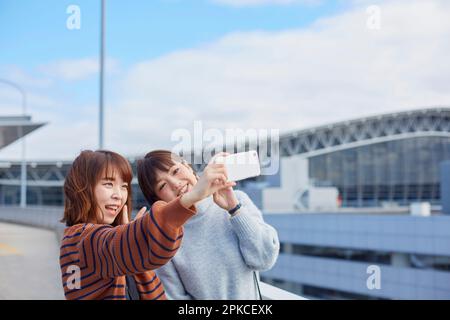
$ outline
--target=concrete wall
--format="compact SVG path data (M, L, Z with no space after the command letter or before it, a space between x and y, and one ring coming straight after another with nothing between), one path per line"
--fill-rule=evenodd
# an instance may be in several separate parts
M368 289L366 283L369 276L367 272L367 267L372 263L353 262L317 257L295 256L291 255L281 254L274 268L267 272L263 273L263 277L273 277L277 279L296 282L302 284L372 296L380 298L393 299L450 299L450 272L446 272L434 270L423 270L408 268L402 268L384 265L379 265L380 269L380 281L381 285L380 289Z
M277 229L282 242L291 242L297 244L373 250L422 254L450 256L450 216L442 215L435 215L428 217L415 217L407 215L369 215L341 214L265 214L265 220Z
M332 258L305 256L286 253L281 255L273 269L261 275L265 277L274 278L314 286L383 298L398 299L450 299L450 272L428 269L418 269L407 267L407 263L402 263L403 253L450 257L450 216L442 215L435 215L428 217L417 217L406 215L357 215L337 214L265 214L264 219L277 229L281 242L318 247L345 248L392 253L392 265L341 260ZM368 276L367 267L374 264L381 268L381 290L369 290L366 285Z
M60 207L35 207L31 206L24 208L9 206L0 206L0 221L43 228L55 231L57 236L58 242L62 237L65 227L63 223L59 222L63 216L64 208Z
M441 163L440 168L440 184L441 198L442 210L444 214L446 214L450 215L450 161L445 161Z

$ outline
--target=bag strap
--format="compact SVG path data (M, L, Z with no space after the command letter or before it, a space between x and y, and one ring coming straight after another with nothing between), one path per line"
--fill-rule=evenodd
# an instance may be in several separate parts
M138 291L134 277L131 275L126 275L126 292L127 300L140 300L140 296Z
M257 278L256 272L255 271L253 272L254 280L255 284L258 291L259 296L259 300L263 300L260 289L259 284L259 282Z

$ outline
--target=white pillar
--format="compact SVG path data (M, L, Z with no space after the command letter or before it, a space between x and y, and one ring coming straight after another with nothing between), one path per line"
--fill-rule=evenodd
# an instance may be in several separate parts
M294 207L295 197L298 192L307 188L309 183L308 160L306 157L299 155L281 158L281 163L280 168L281 172L280 181L280 188L267 188L262 191L263 212L287 213L296 211Z

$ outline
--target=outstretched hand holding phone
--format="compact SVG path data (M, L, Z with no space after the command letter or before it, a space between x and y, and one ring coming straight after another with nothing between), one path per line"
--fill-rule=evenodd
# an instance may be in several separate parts
M251 151L232 154L221 152L214 156L211 162L216 163L223 163L225 166L228 181L237 181L242 180L260 175L261 172L258 154L256 150L251 150ZM221 189L214 193L214 202L223 209L229 211L237 206L239 202L235 195L232 187Z
M205 169L197 182L194 186L192 190L182 195L180 200L182 207L189 208L197 202L200 201L222 189L231 188L237 184L234 182L227 182L226 169L224 164L218 164L210 162Z
M232 186L224 188L223 188L217 191L213 194L213 199L216 204L223 209L228 211L236 207L239 202L238 201L234 193L233 188ZM217 159L222 158L224 158L230 155L229 153L221 152L216 155L211 159L211 163L216 163ZM225 165L225 170L228 181L228 174L226 166Z

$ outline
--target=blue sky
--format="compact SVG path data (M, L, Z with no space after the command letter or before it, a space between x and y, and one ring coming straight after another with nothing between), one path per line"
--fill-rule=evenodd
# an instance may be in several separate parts
M260 30L272 31L302 27L312 23L320 17L332 14L344 8L341 1L328 1L318 4L304 4L300 3L288 5L269 4L258 6L233 7L206 0L136 0L132 2L116 0L107 0L106 5L106 55L118 61L123 69L141 61L159 57L178 50L195 47L219 38L227 33ZM0 51L0 77L11 81L10 68L17 68L33 77L42 77L42 67L56 61L87 58L96 59L99 53L99 27L100 1L85 0L71 1L53 0L25 1L0 0L0 47L5 49ZM52 85L52 95L67 103L58 111L68 118L79 117L80 107L69 106L74 103L82 105L93 105L98 101L97 78L92 76L75 82L57 82ZM77 5L81 11L81 30L72 30L66 29L66 21L70 14L66 12L69 5ZM114 90L110 90L113 82L105 82L105 100L114 99ZM29 111L38 120L47 121L30 106ZM87 116L94 114L88 112ZM21 86L27 87L26 83Z
M171 134L178 128L192 129L194 121L202 121L205 126L222 130L230 127L249 128L259 127L292 130L372 114L435 105L448 105L450 98L442 83L446 82L449 27L446 18L450 10L447 0L396 0L389 1L349 0L168 0L134 1L107 0L106 48L107 66L105 89L106 116L105 127L106 147L127 154L140 154L156 147L172 148ZM28 93L28 112L37 121L47 121L48 125L28 137L28 154L31 159L50 158L72 159L81 149L97 147L97 140L99 1L89 0L66 1L62 0L0 0L0 77L20 84ZM19 113L20 99L13 89L0 84L0 115ZM66 26L68 5L78 5L81 10L81 30L68 30ZM379 30L372 30L366 26L369 5L379 5L383 24ZM21 145L16 143L0 151L0 159L18 159Z
M118 0L108 0L106 4L107 26L107 47L108 55L118 58L126 65L144 59L156 57L178 49L194 47L213 40L230 32L260 30L273 31L304 27L321 17L332 14L344 9L343 1L325 1L319 4L265 5L260 6L234 7L219 4L206 0L135 0L131 2ZM53 0L26 0L22 1L0 0L0 18L2 27L0 31L1 48L9 48L0 52L0 64L19 64L24 67L31 68L57 59L93 56L98 55L98 45L100 1L86 0L71 1ZM73 3L81 8L81 30L67 30L66 25L67 14L65 9Z

